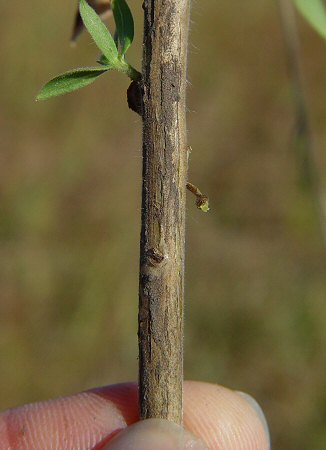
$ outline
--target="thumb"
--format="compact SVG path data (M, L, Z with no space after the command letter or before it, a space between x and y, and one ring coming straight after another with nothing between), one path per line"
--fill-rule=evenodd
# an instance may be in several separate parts
M163 419L149 419L138 422L133 425L128 427L114 437L112 441L103 448L103 450L154 450L179 450L208 450L204 443L178 425Z

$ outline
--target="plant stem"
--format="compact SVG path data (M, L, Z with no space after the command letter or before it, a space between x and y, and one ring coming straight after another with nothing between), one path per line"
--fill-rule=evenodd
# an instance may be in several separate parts
M307 189L312 198L318 221L321 236L325 249L326 247L326 214L320 182L320 178L318 170L317 156L310 124L310 115L305 96L304 87L304 71L301 63L300 50L300 44L293 3L291 0L278 0L287 55L294 107L296 118L296 140L295 144L301 169L302 186Z
M133 81L139 81L141 78L141 73L139 72L133 67L129 64L128 63L128 68L126 72L127 76Z
M183 347L184 260L185 256L185 210L187 167L186 119L186 71L190 0L144 0L144 6L143 103L142 113L143 119L143 164L142 215L140 255L139 326L139 401L141 418L163 418L182 424Z
M120 62L117 63L116 68L118 70L125 74L133 81L137 81L141 80L142 75L132 66L126 61L124 59L120 59Z

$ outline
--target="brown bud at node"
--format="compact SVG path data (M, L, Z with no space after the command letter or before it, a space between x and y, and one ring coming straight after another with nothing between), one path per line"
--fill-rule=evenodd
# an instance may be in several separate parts
M127 91L127 99L129 108L135 112L140 115L142 115L142 84L141 80L136 80L132 81Z

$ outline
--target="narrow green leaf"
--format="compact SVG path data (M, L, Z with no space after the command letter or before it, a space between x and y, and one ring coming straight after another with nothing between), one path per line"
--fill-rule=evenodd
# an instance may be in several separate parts
M102 66L106 66L108 69L108 65L111 69L110 63L103 53L97 60L96 62L102 65Z
M114 35L114 39L117 49L119 45L119 39L117 30L116 28Z
M113 38L108 30L100 18L93 9L88 4L85 0L80 0L79 11L85 26L89 32L95 42L99 48L108 60L113 67L118 59L118 51Z
M124 0L112 0L112 8L117 29L117 33L121 46L121 54L123 55L126 53L132 42L134 37L134 23L132 14L126 1Z
M294 0L295 5L301 13L313 27L319 33L326 39L326 11L325 6L322 0Z
M54 78L45 84L37 96L35 100L43 100L47 99L51 97L57 96L71 92L90 84L98 77L109 70L108 68L99 68L82 68L73 70L60 75Z

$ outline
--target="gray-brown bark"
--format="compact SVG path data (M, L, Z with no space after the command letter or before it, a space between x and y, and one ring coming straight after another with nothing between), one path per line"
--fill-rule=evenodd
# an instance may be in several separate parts
M163 418L182 424L183 343L184 254L185 234L185 205L187 170L186 117L185 103L187 48L190 0L144 0L144 9L143 102L143 164L142 219L140 259L139 328L139 347L140 359L139 388L140 412L141 418Z

